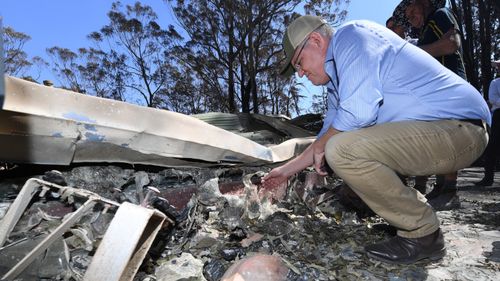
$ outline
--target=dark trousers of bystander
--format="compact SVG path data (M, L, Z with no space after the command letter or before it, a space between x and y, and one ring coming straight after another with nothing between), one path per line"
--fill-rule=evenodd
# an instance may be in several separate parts
M484 177L481 181L476 183L476 185L489 186L493 184L494 177L495 167L500 151L500 109L498 109L493 112L492 124L491 128L489 141L486 149L484 155L484 166L485 172Z

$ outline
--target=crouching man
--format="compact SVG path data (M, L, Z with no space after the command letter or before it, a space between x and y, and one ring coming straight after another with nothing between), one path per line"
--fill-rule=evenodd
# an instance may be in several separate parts
M366 203L376 213L398 229L397 236L379 243L365 246L365 250L371 258L391 263L410 264L420 260L436 260L442 258L446 252L443 237L437 216L422 194L404 184L396 174L411 175L446 174L466 167L478 158L486 147L488 139L484 123L490 124L491 120L487 104L477 90L464 80L443 66L426 52L402 39L385 27L369 21L350 21L334 31L322 18L306 15L298 18L289 25L284 34L283 43L286 59L282 74L290 75L295 72L301 77L305 75L314 85L325 85L328 90L328 110L325 117L324 125L317 138L303 153L283 165L273 169L262 179L264 187L281 183L306 167L313 166L318 173L325 175L324 166L326 162Z

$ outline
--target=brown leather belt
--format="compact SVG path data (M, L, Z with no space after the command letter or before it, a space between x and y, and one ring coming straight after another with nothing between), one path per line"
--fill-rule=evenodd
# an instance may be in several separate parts
M480 119L459 119L459 121L467 122L484 128L483 123L484 122Z

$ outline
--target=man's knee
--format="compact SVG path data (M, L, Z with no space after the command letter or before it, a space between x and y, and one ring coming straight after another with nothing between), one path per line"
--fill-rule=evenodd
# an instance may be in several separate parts
M345 163L348 163L355 159L357 153L355 148L356 139L354 138L352 133L344 133L346 132L335 135L331 138L327 143L325 147L325 157L330 166L332 167L341 165Z

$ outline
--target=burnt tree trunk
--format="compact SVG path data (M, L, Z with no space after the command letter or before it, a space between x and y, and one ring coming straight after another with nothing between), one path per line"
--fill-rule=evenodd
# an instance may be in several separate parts
M235 61L234 44L234 18L231 13L229 16L229 26L228 31L229 36L228 45L228 102L227 100L228 105L228 109L230 113L235 113L237 112L235 100L235 93L234 70Z
M480 35L481 69L481 81L483 92L485 97L488 97L489 88L489 84L493 77L491 69L491 41L492 27L490 19L490 12L493 7L487 1L479 0L479 25Z
M466 71L468 81L477 89L480 90L480 85L478 77L478 66L476 61L474 52L475 48L474 41L475 43L475 34L473 26L472 13L471 1L459 1L461 10L457 5L455 0L451 0L452 9L453 9L458 18L459 23L464 27L461 29L463 36L462 49L463 47L463 55Z

